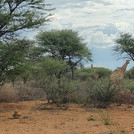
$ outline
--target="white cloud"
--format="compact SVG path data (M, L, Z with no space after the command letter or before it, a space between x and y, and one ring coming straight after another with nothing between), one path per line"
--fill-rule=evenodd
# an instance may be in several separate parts
M128 32L134 35L134 0L127 0L129 1L123 0L72 0L47 0L47 3L53 3L52 7L53 7L57 9L53 11L54 15L54 20L48 24L45 28L50 29L72 29L79 32L80 36L86 41L89 47L95 50L97 48L102 48L104 49L111 48L111 50L113 45L114 47L114 41L119 33L120 32ZM105 55L105 50L104 53Z
M111 38L106 34L105 34L101 31L97 31L96 33L92 34L92 36L90 38L90 42L91 46L93 46L99 48L105 48L114 46L114 44Z
M119 22L115 23L116 28L117 26L118 31L122 31L128 33L133 33L134 29L134 25L131 24L126 22Z
M117 1L111 0L82 0L84 1L78 0L49 0L49 2L54 4L53 7L56 7L54 18L54 20L50 23L49 28L50 29L70 29L77 30L79 33L84 39L88 44L89 47L105 48L115 46L114 41L116 37L116 35L120 32L129 32L133 34L134 28L134 22L133 18L134 14L134 1L132 0L127 1L125 0L115 0Z

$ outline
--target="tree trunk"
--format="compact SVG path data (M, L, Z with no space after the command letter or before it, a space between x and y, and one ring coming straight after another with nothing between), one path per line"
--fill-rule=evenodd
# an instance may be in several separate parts
M72 76L72 80L74 80L74 67L71 67Z
M14 88L15 83L15 79L12 79L12 82Z
M28 75L24 77L23 78L23 83L26 84L28 79Z

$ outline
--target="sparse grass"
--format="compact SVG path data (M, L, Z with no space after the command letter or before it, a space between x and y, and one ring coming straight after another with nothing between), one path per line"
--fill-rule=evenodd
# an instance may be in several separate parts
M106 131L108 132L98 133L101 134L117 134L115 132L111 131Z
M123 130L116 130L118 131L113 130L115 131L111 130L105 132L99 133L100 134L128 134L130 133L126 130L122 129Z
M129 108L130 108L134 107L131 105L126 106Z
M43 106L38 109L40 110L53 110L55 108L44 106Z
M123 129L118 131L121 133L119 134L128 134L129 132L127 130Z
M47 103L43 103L37 106L37 110L67 110L69 108L69 104L63 104L49 103L51 104Z
M104 113L105 112L101 112L100 117L101 115L101 118L105 125L113 125L113 123L112 123L108 112Z
M56 133L60 133L64 128L64 133L71 133L75 129L77 133L81 134L88 133L88 132L94 134L128 134L133 133L133 120L131 119L132 113L133 115L133 110L130 109L127 113L122 111L123 108L127 106L128 105L123 105L122 107L118 109L119 108L115 105L111 105L110 108L106 109L101 109L101 111L97 108L91 109L88 111L84 108L86 107L81 107L81 105L71 104L69 106L69 110L65 111L61 110L62 107L66 106L65 104L61 104L58 108L57 105L52 103L49 104L45 101L41 101L37 103L39 105L35 105L37 102L28 101L26 102L18 102L17 107L18 105L17 109L22 113L22 116L19 118L15 116L16 120L14 120L11 116L13 111L12 107L12 103L10 104L5 103L1 103L0 108L5 111L1 113L0 114L0 118L1 125L0 123L1 128L0 131L3 131L0 133L8 133L3 129L8 129L12 128L19 123L21 126L26 127L26 131L22 132L26 133L28 129L30 133L31 132L33 132L32 130L38 131L40 126L42 134L45 130L49 133L56 131ZM13 133L17 132L17 134L21 133L20 129L17 126L13 132ZM42 108L41 111L36 111L37 106ZM49 124L50 128L48 131L48 127L44 127L44 124ZM111 125L111 122L115 122L114 125ZM49 111L47 111L51 109L49 108L54 108L53 110ZM125 123L124 120L128 120ZM55 127L53 126L58 126L59 128ZM5 124L7 126L4 128ZM30 130L29 130L29 126L30 126ZM81 129L81 125L83 129ZM125 113L122 115L120 114ZM13 124L10 123L15 123Z
M93 115L92 115L86 120L91 121L95 121L95 119Z

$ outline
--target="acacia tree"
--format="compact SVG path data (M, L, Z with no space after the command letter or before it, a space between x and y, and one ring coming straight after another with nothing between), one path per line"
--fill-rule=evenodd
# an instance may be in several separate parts
M25 83L27 79L26 75L29 71L28 70L29 66L27 63L26 56L26 52L29 41L24 40L20 40L18 37L19 33L24 32L24 30L37 28L43 24L45 22L49 21L50 15L48 11L53 10L49 8L50 4L46 4L45 0L0 0L0 82L3 83L7 77L13 81L16 77L17 76L21 74L24 79Z
M48 16L50 16L50 14L46 14L46 10L52 10L45 7L50 6L49 4L45 4L44 1L45 0L0 0L0 39L7 37L9 38L10 37L14 35L17 31L26 29L35 28L39 27L41 24L47 21L48 21ZM16 36L18 34L17 32Z
M67 68L66 62L62 60L57 60L49 57L45 57L45 59L44 57L41 63L40 62L43 72L48 76L53 77L54 76L59 79L64 75L65 71Z
M116 45L113 50L114 50L115 53L122 58L129 58L133 60L134 62L134 37L131 36L133 35L126 33L121 33L119 38L115 40L116 44Z
M66 61L66 62L70 67L72 74L72 78L73 80L74 69L76 66L86 60L87 61L91 61L91 57L92 53L90 51L86 46L86 43L84 43L81 37L79 37L77 32L70 30L51 30L53 31L41 32L36 36L38 47L37 49L41 50L39 54L40 56L44 56L45 52L46 53L50 56L56 59L62 60Z
M29 53L30 47L33 43L33 41L31 41L23 39L24 40L18 40L15 42L0 42L0 83L3 84L3 82L7 79L12 80L10 81L14 82L15 78L23 74L25 73L23 72L27 72L27 71L29 67ZM24 79L24 74L23 76Z

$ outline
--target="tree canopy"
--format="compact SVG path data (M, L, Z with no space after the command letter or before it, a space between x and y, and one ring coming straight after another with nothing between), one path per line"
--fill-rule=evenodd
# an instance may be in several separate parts
M0 42L0 79L1 85L7 78L10 79L14 80L16 76L17 76L25 72L28 67L28 64L26 62L28 59L29 50L30 46L32 43L32 41L29 41L24 39L22 40L18 40L15 42Z
M62 60L59 60L51 58L46 56L42 61L40 64L41 67L43 71L41 72L43 72L48 76L52 77L53 76L57 76L55 77L59 79L60 77L61 79L61 77L65 72L65 71L67 68L66 62Z
M46 4L46 0L0 0L0 82L3 83L7 78L13 80L18 76L22 75L23 78L24 76L25 82L29 73L29 69L30 65L29 63L30 59L30 55L32 50L29 49L30 45L32 44L31 41L20 38L19 33L26 32L23 30L33 29L37 28L43 24L45 22L49 21L51 14L48 13L53 9L50 8L51 4Z
M121 33L119 38L115 40L116 44L116 45L113 50L114 50L114 51L119 57L124 58L129 58L133 60L134 62L134 37L132 37L132 35L128 33Z
M40 48L41 50L39 54L41 55L39 56L44 56L44 54L47 54L52 57L57 59L66 61L66 62L70 67L72 72L75 66L76 68L76 66L84 61L89 61L93 60L91 58L92 54L88 48L87 49L86 43L84 43L82 39L78 34L77 32L70 30L51 30L53 31L41 32L36 36L38 47L37 46L38 51ZM72 73L73 75L73 72Z
M0 38L10 37L14 35L17 31L26 29L35 28L39 27L41 24L47 21L48 21L48 16L50 16L50 14L46 14L46 11L50 10L52 10L48 8L48 9L45 7L50 6L49 4L45 4L44 1L45 0L1 0L0 3ZM19 33L15 34L18 35L18 34Z

